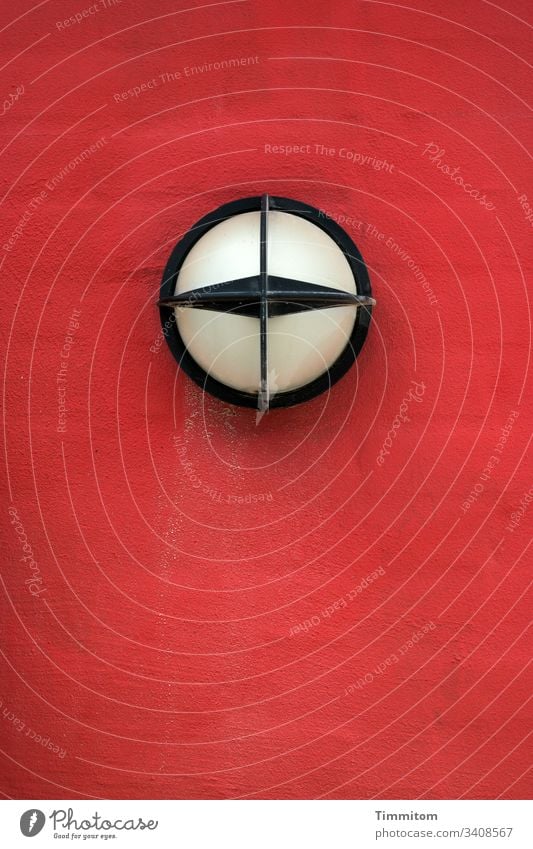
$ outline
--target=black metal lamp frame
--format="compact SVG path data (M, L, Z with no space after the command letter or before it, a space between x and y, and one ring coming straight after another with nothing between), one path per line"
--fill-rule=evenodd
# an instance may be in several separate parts
M182 369L204 390L226 402L265 411L270 408L291 406L311 399L328 389L346 373L359 353L366 338L374 305L369 276L362 256L349 236L336 222L320 213L318 209L295 200L266 195L242 199L223 205L200 220L173 249L164 272L158 304L164 334L171 351ZM269 395L267 339L268 319L273 316L308 310L350 305L358 306L352 334L344 350L328 370L307 385L294 390ZM174 312L175 307L204 309L254 316L260 320L260 389L258 393L242 392L215 379L206 372L189 353L179 332ZM329 235L343 252L355 279L357 295L337 289L302 281L268 275L267 259L268 213L274 210L289 213L309 220ZM251 211L260 211L260 273L255 276L213 284L175 295L177 277L187 255L195 244L207 231L227 218Z

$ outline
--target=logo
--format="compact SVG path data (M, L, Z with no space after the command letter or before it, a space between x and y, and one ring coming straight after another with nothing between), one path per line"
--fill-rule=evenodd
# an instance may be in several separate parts
M44 813L37 809L31 809L22 814L20 821L20 828L23 835L28 837L32 837L38 834L42 829L46 820Z

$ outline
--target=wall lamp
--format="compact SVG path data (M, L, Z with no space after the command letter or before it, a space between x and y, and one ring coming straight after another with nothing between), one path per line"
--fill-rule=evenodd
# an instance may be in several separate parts
M165 339L181 368L204 390L223 401L264 411L270 408L291 406L315 397L332 386L348 371L365 342L375 303L366 266L354 242L338 224L317 209L299 201L266 195L229 202L210 213L193 226L173 249L164 272L158 304Z

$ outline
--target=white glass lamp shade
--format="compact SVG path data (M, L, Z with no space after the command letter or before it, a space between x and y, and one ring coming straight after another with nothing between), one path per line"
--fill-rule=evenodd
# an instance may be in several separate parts
M268 373L271 393L296 389L309 383L328 369L343 351L350 337L356 317L356 305L300 312L270 318L268 322ZM189 308L176 308L176 319L179 330L189 352L208 374L224 384L248 393L260 392L260 327L258 318L242 315ZM269 215L269 226L267 246L269 274L320 284L356 294L355 280L344 254L329 235L312 223L289 213L273 211ZM206 286L260 274L260 211L237 215L216 225L200 238L187 256L178 276L175 293L180 294Z
M327 380L330 371L353 341L354 330L361 304L370 305L368 275L354 274L354 256L349 263L345 246L310 218L279 207L275 202L286 199L271 199L267 214L257 208L228 215L230 204L208 217L209 223L183 253L169 289L169 277L164 282L167 305L173 308L177 333L188 355L205 375L210 385L214 381L239 395L257 397L265 387L269 399L278 398L278 404L324 376ZM242 310L242 302L222 300L229 283L263 280L267 299L272 297L270 281L290 283L309 284L312 296L308 303L303 286L301 303L297 303L299 290L292 293L295 307L277 310L267 307L261 312L258 290L255 295L256 310ZM346 293L351 296L329 307L328 293ZM299 211L300 206L320 215L314 208L287 201ZM319 309L314 306L317 290L323 294ZM360 275L366 284L362 293L357 289ZM276 303L283 299L283 294L276 291ZM327 226L332 226L350 239L330 220ZM357 261L361 256L353 245ZM251 290L250 301L255 299Z

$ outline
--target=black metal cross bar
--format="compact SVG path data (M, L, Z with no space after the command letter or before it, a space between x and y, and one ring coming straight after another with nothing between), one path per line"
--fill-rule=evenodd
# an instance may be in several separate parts
M267 307L269 317L317 309L341 306L373 306L375 302L374 298L359 295L329 287L283 277L268 275ZM260 274L210 285L160 300L157 305L178 308L196 307L194 308L251 316L260 319L261 291L261 281Z
M260 313L260 391L258 395L258 412L267 412L269 407L268 360L267 334L268 316L268 291L269 287L268 268L268 222L269 200L268 194L264 194L261 199L260 238L260 278L261 290Z

